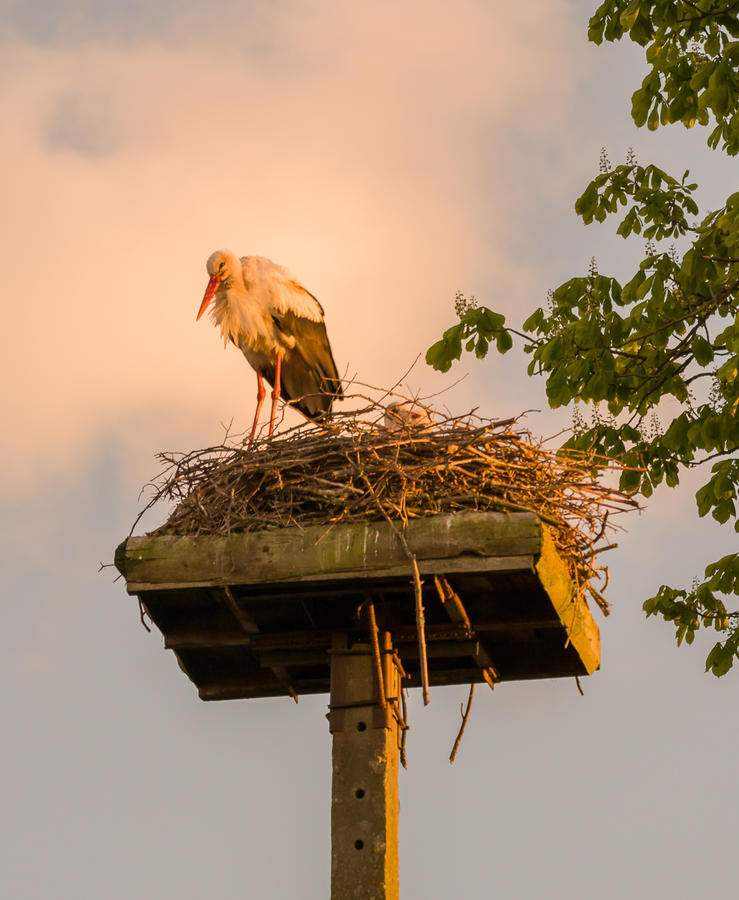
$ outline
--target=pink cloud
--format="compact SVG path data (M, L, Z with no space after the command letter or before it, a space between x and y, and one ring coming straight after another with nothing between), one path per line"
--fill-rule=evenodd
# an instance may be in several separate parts
M220 420L244 429L253 409L253 375L235 350L225 354L214 330L194 319L205 283L205 259L216 246L266 255L290 267L323 303L337 362L370 383L391 383L449 322L454 291L492 280L511 306L525 298L531 275L506 255L507 207L526 193L524 172L493 176L495 147L513 148L522 134L549 140L561 133L575 74L571 43L582 39L563 2L543 0L503 11L485 4L381 3L364 12L343 3L298 3L288 15L265 10L269 54L239 53L239 20L177 45L141 44L123 49L91 44L73 50L16 43L7 53L0 96L9 128L0 150L4 171L13 173L4 208L8 230L3 278L6 300L3 359L8 427L3 429L2 452L12 463L13 487L78 462L101 435L119 435L120 423L151 420L150 410L165 410L172 441L202 431L204 442L213 438ZM106 153L85 153L85 135L54 141L49 129L66 106L85 111L67 126L106 134ZM165 439L160 424L130 437L132 458L150 461L153 441ZM422 368L413 374L419 389L429 390L449 381ZM478 402L463 385L456 396L464 409Z

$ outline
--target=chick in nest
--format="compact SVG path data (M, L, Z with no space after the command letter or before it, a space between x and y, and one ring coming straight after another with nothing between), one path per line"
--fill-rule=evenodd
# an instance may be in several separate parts
M408 401L394 403L386 407L383 422L384 427L388 430L394 432L403 429L423 431L429 431L433 429L433 425L430 415L430 410L417 403Z

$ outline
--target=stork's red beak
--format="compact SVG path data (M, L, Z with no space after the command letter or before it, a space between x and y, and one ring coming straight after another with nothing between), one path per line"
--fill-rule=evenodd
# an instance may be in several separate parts
M220 278L216 275L212 275L209 280L200 308L195 321L199 320L207 308L220 284Z

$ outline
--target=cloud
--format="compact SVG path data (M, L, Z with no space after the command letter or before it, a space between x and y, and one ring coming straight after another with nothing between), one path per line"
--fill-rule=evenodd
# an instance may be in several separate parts
M4 171L13 173L4 208L10 228L3 274L6 301L3 356L7 426L2 441L8 490L81 464L102 435L116 435L148 462L155 440L212 439L221 420L245 428L253 409L254 377L236 351L224 352L214 330L194 318L205 283L205 259L216 246L266 255L290 267L323 303L337 362L370 383L390 383L448 324L455 290L490 282L512 307L526 298L531 276L524 262L511 260L508 248L515 230L515 210L535 181L515 165L516 142L554 141L566 131L566 111L577 71L569 47L578 35L563 2L543 0L501 12L471 0L450 6L407 1L359 9L336 3L259 4L240 16L232 5L229 17L185 15L178 44L142 40L130 45L89 40L77 45L32 43L19 35L5 47L5 75L0 92L5 121L13 123L0 150ZM427 371L417 375L419 388L439 386L443 380Z
M49 150L69 150L84 156L96 157L109 155L115 151L117 143L114 126L111 119L106 98L94 93L66 93L59 97L56 106L43 127L43 138Z
M197 0L160 0L156 3L150 3L145 0L1 0L2 19L6 25L21 32L25 38L35 43L76 46L84 42L104 40L109 43L126 44L145 38L164 38L175 33L177 24L184 17L191 16L202 4ZM214 12L232 5L226 0L212 0L208 7Z

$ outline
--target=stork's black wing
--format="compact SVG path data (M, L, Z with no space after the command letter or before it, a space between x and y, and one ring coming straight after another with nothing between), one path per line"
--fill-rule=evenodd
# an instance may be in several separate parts
M330 416L333 400L344 395L341 382L323 321L316 321L287 311L273 314L274 321L279 331L295 345L286 351L282 364L282 396L287 399L309 419L321 420ZM264 373L269 381L274 382L274 371Z

